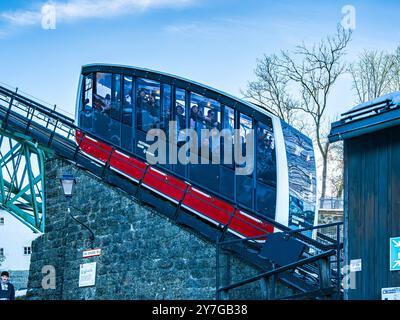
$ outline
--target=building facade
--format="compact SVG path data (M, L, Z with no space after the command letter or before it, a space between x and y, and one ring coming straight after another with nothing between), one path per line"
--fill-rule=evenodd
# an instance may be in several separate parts
M332 124L331 134L329 138L331 142L344 141L344 238L345 264L350 272L346 279L345 298L351 300L377 300L382 299L399 300L400 282L400 203L399 198L400 182L400 92L395 92L364 103L343 114L341 120Z
M40 234L36 234L8 212L4 210L0 210L0 255L4 258L0 265L0 270L6 270L10 272L11 280L14 284L17 290L21 290L26 289L30 264L31 254L31 244L33 240L37 238Z

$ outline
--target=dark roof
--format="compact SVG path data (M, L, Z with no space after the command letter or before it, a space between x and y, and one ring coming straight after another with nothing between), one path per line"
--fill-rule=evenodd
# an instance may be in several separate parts
M400 125L400 92L394 92L358 105L347 112L342 114L342 119L331 124L331 131L329 135L329 141L334 142L351 138L395 126Z

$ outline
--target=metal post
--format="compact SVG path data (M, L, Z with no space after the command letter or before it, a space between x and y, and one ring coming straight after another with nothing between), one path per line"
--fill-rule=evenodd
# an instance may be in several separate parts
M232 221L235 214L237 210L237 206L235 205L228 222L223 229L222 232L220 239L222 241L224 241L225 237L230 225L231 221Z
M82 144L85 137L85 134L81 132L81 139L80 137L79 142L74 152L74 154L72 160L75 161L80 149L81 149L81 144Z
M340 229L341 225L337 225L337 235L336 233L337 241L337 249L336 247L337 253L336 261L337 275L337 285L338 295L340 298L341 286L341 253L341 248Z
M268 300L275 300L276 298L276 275L272 275L273 276L266 278L269 280L267 281L268 287ZM273 262L272 266L272 270L274 270L276 266Z
M187 183L185 188L184 193L177 206L176 210L174 214L174 218L175 222L177 220L179 215L180 209L184 200L186 196L190 185L188 184ZM217 240L218 242L218 239Z
M319 275L320 285L320 289L324 289L329 287L330 285L330 274L329 257L324 257L319 260Z
M217 301L221 299L220 290L220 275L219 273L220 269L219 260L220 248L220 243L218 238L217 237L216 244L216 299Z
M115 150L113 147L112 147L109 153L108 158L106 162L103 167L102 173L101 174L101 178L104 179L106 171L106 170L110 168L110 161L113 154Z

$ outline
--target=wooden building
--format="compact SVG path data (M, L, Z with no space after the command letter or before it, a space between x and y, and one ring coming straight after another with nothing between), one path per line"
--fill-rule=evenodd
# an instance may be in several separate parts
M390 238L400 237L400 91L376 99L360 105L343 114L341 120L332 124L329 140L334 143L343 139L344 147L344 184L345 189L344 208L344 245L345 265L350 266L355 273L355 283L346 278L345 282L350 284L350 288L345 289L345 299L382 299L382 288L400 287L400 271L393 271L400 262L400 253L393 252L400 249L394 248L396 241ZM393 259L394 253L399 261L398 263Z

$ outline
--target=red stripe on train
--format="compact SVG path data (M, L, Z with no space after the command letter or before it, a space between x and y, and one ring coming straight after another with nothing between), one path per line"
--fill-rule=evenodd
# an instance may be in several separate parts
M109 161L111 167L137 180L143 179L144 184L160 192L166 196L178 202L184 197L183 201L183 205L195 211L224 226L229 223L229 228L232 232L237 233L245 237L258 237L273 232L273 227L238 210L236 210L233 216L234 207L225 202L204 193L192 187L172 176L159 171L150 167L145 175L146 164L134 158L112 150L110 146L96 140L83 135L80 131L76 130L76 140L81 149L93 157L103 162ZM188 188L187 193L184 198L185 189ZM260 238L259 241L265 240L265 238Z
M144 178L143 182L147 185L157 190L171 198L179 202L183 198L186 187L186 183L180 181L176 179L171 176L161 173L154 169L150 168Z

